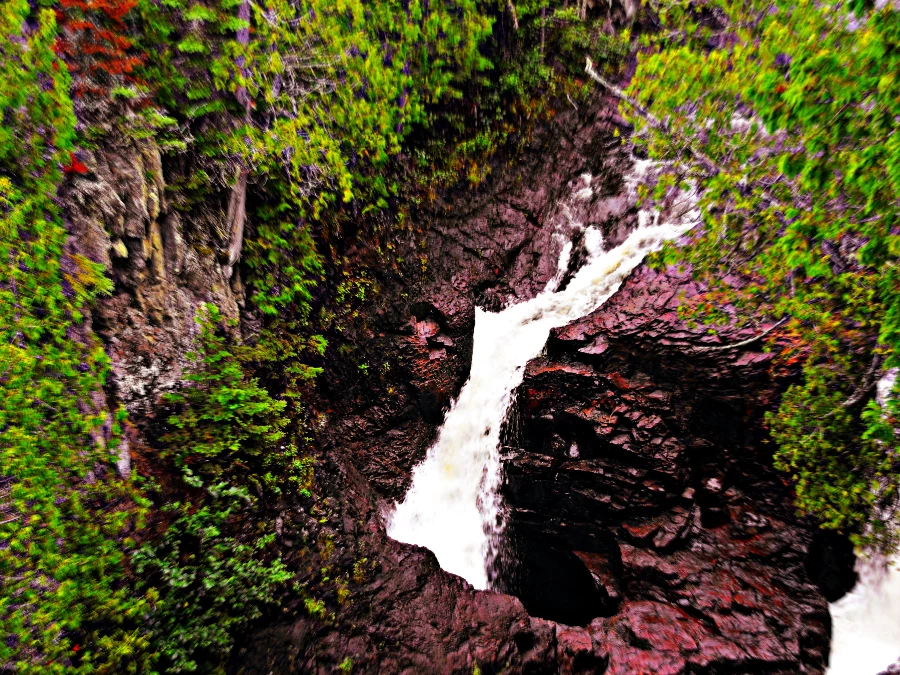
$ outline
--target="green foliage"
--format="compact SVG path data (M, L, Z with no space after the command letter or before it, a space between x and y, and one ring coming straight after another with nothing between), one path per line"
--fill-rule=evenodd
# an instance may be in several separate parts
M896 130L900 106L900 21L895 7L850 10L838 2L731 2L722 0L698 8L672 4L657 5L664 28L657 36L641 38L646 48L629 92L668 126L650 125L640 114L628 110L650 155L670 162L672 183L694 179L702 188L703 229L689 248L669 248L659 260L664 263L689 263L710 290L694 303L695 316L708 317L707 309L732 303L743 313L789 318L782 333L782 365L803 361L802 380L788 390L778 411L769 416L778 466L794 475L799 509L817 515L825 526L855 533L858 542L890 547L889 527L896 514L898 454L896 405L882 409L872 396L876 375L900 364L900 304L898 264L900 253L900 147ZM749 283L732 284L736 272Z
M279 182L267 187L256 213L256 234L247 240L245 247L245 262L251 273L251 296L255 304L267 317L277 317L285 307L292 307L295 314L302 320L308 319L315 290L324 275L323 262L312 235L310 224L300 217L298 205L290 194L286 183Z
M25 0L4 0L0 5L0 221L0 476L8 489L0 513L0 574L4 582L0 605L0 662L22 673L134 672L142 667L146 640L137 628L145 604L123 588L125 535L135 514L129 486L111 477L121 419L107 419L102 409L102 387L109 364L101 347L83 324L83 309L92 299L110 288L100 266L67 251L67 236L57 198L67 170L77 168L73 158L75 127L68 72L54 52L57 30L53 10L33 10Z
M325 605L323 601L310 598L306 598L304 601L304 606L307 612L310 616L315 618L324 619L326 615Z
M200 487L205 479L218 479L224 475L238 477L251 466L258 465L283 437L287 421L281 415L287 403L273 399L257 380L247 378L229 344L225 323L216 305L206 304L197 315L201 330L199 338L200 351L188 355L195 367L185 378L189 385L182 391L168 394L165 400L175 405L178 412L168 419L172 429L164 438L165 449L162 456L172 458L175 465L196 487Z
M276 18L273 22L257 16L258 39L253 46L260 51L248 65L253 74L254 96L264 100L271 116L270 123L243 130L251 140L249 147L241 136L239 150L251 153L248 159L266 162L271 171L288 170L295 194L308 189L311 178L326 188L308 196L300 217L317 218L322 207L338 198L348 202L360 188L377 202L390 194L378 169L402 149L400 144L412 125L428 123L426 105L459 95L453 81L491 65L479 52L479 45L490 33L490 21L480 13L473 0L452 3L387 0L365 6L358 0L335 3L328 0L305 0L299 4L275 3L268 9ZM301 77L293 65L294 59L314 64L295 86L276 86L279 77ZM279 149L290 148L289 162L285 165ZM269 57L275 45L283 56L277 59Z
M445 105L433 115L432 138L426 140L420 163L432 167L419 180L434 184L454 182L462 170L472 184L478 184L490 171L489 161L498 148L527 141L530 129L537 120L553 115L561 100L567 106L576 101L581 101L590 90L584 83L583 62L587 51L602 68L614 70L620 66L629 50L628 35L609 35L604 32L605 18L582 18L578 10L556 0L522 0L514 3L498 2L492 10L505 15L485 49L492 54L493 65L490 70L472 72L463 87L464 98L459 107ZM515 10L516 28L512 22L511 5Z
M166 672L218 672L230 651L236 632L262 616L265 605L276 601L278 591L292 576L278 558L267 563L264 550L274 537L243 532L246 520L266 517L248 491L271 499L281 494L285 485L294 492L308 496L313 467L309 458L298 458L295 448L284 440L287 419L282 416L286 403L272 398L256 379L246 377L227 334L228 325L215 305L207 304L197 313L200 330L197 352L191 354L193 366L184 389L167 397L177 411L168 419L172 429L164 436L161 457L172 461L172 472L184 479L180 490L190 496L188 501L171 501L161 508L174 518L159 540L147 544L132 556L140 586L154 603L150 619L154 649L160 656L160 667Z
M162 658L161 664L163 672L216 672L229 655L235 633L261 617L265 606L275 602L276 593L292 576L278 559L268 564L260 560L261 553L272 537L263 537L248 545L225 533L229 526L229 519L250 501L245 492L222 484L209 487L206 503L198 507L177 502L167 505L163 511L178 514L159 542L145 546L133 556L135 570L151 598L159 597L147 623Z
M429 124L428 105L461 96L455 83L491 64L481 55L480 45L490 33L491 23L472 0L431 2L388 0L365 4L359 0L272 0L256 4L245 0L167 1L144 0L141 6L144 34L138 44L150 54L144 72L157 91L157 100L184 124L183 138L206 158L200 169L229 181L240 171L249 171L250 181L261 192L246 242L244 260L250 272L251 294L260 310L273 317L285 308L307 317L313 291L325 271L314 238L318 232L327 237L338 232L333 210L351 202L364 214L386 208L398 189L383 170L389 159L398 154L412 128Z
M627 29L620 34L609 35L604 29L607 20L605 16L588 17L582 12L584 3L562 4L553 0L521 0L515 4L520 30L531 34L528 40L537 49L542 62L549 63L553 58L571 75L583 75L585 55L603 66L617 67L629 52L629 33Z

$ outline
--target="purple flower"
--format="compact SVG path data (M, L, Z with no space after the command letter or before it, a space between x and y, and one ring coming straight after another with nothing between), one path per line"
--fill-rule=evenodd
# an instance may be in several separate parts
M791 57L784 53L780 53L776 55L774 64L781 68L786 68L790 66L791 62Z

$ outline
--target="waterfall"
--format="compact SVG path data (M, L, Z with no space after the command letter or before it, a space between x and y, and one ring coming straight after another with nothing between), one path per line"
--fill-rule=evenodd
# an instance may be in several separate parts
M625 277L652 251L691 228L699 219L692 193L681 202L688 205L669 221L660 225L658 212L639 211L639 225L620 246L604 251L600 230L588 227L584 234L587 261L562 290L558 290L572 246L563 246L558 274L537 297L494 313L476 309L472 363L469 379L452 405L426 458L413 470L411 488L387 519L387 533L396 540L425 546L433 552L444 570L461 576L478 589L489 588L491 567L498 553L504 524L499 490L502 476L500 451L501 427L511 406L513 390L522 382L526 364L541 353L552 328L562 326L597 309L616 291ZM631 191L650 163L638 162L627 183ZM573 195L574 200L583 200L590 196L590 175L581 179L588 184Z
M830 606L833 624L830 665L826 675L876 675L883 671L900 657L900 570L896 566L900 561L895 560L893 566L883 557L875 556L871 559L859 558L855 567L859 577L856 586L845 596Z

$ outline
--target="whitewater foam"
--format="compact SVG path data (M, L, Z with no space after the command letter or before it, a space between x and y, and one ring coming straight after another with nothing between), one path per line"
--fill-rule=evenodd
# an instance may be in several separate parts
M502 504L499 492L502 475L500 450L501 428L512 402L512 392L523 381L525 365L542 351L551 330L564 325L597 309L617 290L626 276L652 251L691 228L699 219L692 199L673 222L658 224L659 213L639 212L639 225L620 246L604 251L601 231L588 227L583 234L588 259L562 290L557 290L568 263L571 247L563 246L558 273L543 292L532 299L494 313L476 309L471 375L449 410L437 438L423 462L414 469L409 492L387 518L387 533L398 541L426 546L434 553L443 569L463 577L477 589L489 588L491 567L498 554L504 525ZM590 182L589 175L574 196L578 200L586 200ZM639 163L637 170L642 172L647 166Z

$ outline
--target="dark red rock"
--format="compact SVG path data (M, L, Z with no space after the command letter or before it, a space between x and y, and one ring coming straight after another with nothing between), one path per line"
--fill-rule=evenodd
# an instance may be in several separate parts
M510 452L505 490L517 550L543 546L570 547L590 570L594 551L588 542L602 542L602 560L610 560L610 549L618 552L613 581L601 581L620 590L622 605L614 615L591 622L591 632L609 655L608 673L698 672L697 668L720 668L728 673L822 673L831 630L825 600L806 572L813 531L795 518L789 490L775 473L758 429L760 410L743 402L766 397L765 390L776 386L765 372L771 357L756 342L739 349L704 351L707 346L740 342L755 334L749 329L726 329L721 337L710 337L704 327L690 328L672 310L680 293L697 293L696 285L683 275L638 267L604 307L552 334L547 356L530 363L518 395L518 450ZM577 444L580 459L548 458L537 464L530 460L551 445L565 448ZM583 349L601 343L603 350Z

